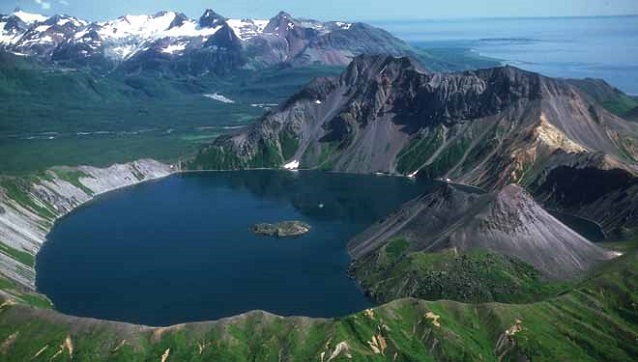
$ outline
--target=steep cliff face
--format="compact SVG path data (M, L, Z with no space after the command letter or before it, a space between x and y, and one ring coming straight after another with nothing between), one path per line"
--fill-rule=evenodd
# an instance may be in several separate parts
M628 170L623 167L614 167L604 163L597 167L595 163L589 163L581 164L573 162L551 168L529 186L539 201L551 208L557 209L595 221L600 224L605 234L612 239L624 238L638 227L638 179L632 170Z
M38 252L54 222L74 209L97 195L119 188L166 176L172 173L170 166L151 160L140 160L128 164L116 165L104 169L86 166L74 167L59 167L48 170L40 175L21 178L0 178L0 241L5 250L13 250L33 256ZM33 263L26 264L18 258L12 257L10 253L0 252L0 275L12 281L25 290L35 290L35 272ZM6 295L7 291L0 291Z
M552 170L564 166L620 169L634 177L638 174L638 125L626 121L606 110L591 97L567 81L549 78L511 67L496 68L459 73L433 74L425 72L411 59L382 56L361 56L356 59L339 78L317 80L251 126L234 135L222 137L201 150L189 168L232 169L252 167L272 167L295 161L303 168L319 168L358 173L383 172L408 175L417 174L432 178L443 177L493 190L501 188L510 183L518 183L523 185L542 184Z

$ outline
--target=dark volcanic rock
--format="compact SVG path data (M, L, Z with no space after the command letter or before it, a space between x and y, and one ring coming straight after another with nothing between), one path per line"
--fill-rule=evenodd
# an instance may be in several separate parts
M624 229L638 228L638 178L626 170L619 168L608 169L592 167L581 167L575 166L560 166L548 172L547 176L530 186L536 196L549 207L557 209L589 219L596 220L602 227L606 235L613 239L621 237Z
M561 166L593 167L607 170L618 169L635 178L638 174L638 126L610 113L569 81L554 79L512 67L504 67L457 73L432 74L425 71L412 59L383 56L359 56L338 78L317 80L251 126L232 136L225 136L201 150L190 166L194 168L230 169L253 167L274 167L296 160L305 168L318 168L360 173L384 172L393 174L418 175L430 178L442 177L492 190L500 189L511 182L541 190L549 172ZM608 217L616 227L621 217Z
M199 20L199 25L204 28L211 28L223 25L225 23L226 19L222 16L218 14L211 9L207 9L204 13Z

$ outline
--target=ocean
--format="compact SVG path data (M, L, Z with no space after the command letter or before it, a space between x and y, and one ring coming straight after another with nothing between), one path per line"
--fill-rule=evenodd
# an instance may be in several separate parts
M550 18L509 18L442 20L396 21L378 21L372 23L385 29L414 46L422 48L467 48L484 56L497 59L504 63L553 77L574 78L601 78L630 95L638 95L638 16L620 16L616 17Z

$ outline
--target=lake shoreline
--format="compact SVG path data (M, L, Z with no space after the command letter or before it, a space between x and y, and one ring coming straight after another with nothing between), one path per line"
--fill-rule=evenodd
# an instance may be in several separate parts
M48 235L58 220L91 201L98 196L142 183L167 177L176 173L169 166L154 160L146 159L123 164L116 164L106 168L97 168L89 166L68 167L64 166L52 168L39 174L25 177L5 178L0 186L5 192L6 196L0 202L0 206L3 211L0 215L0 232L5 236L3 240L8 246L16 250L27 252L33 256L34 262L32 266L25 265L7 255L0 253L0 273L19 285L21 289L30 292L36 292L35 279L35 258L47 239ZM6 189L14 189L14 185L26 188L12 193ZM0 294L10 298L14 296L0 289Z
M259 308L280 315L300 315L325 318L343 316L374 305L346 273L350 260L344 243L354 235L408 200L424 192L431 184L411 181L401 177L372 177L368 175L339 174L313 170L296 173L277 170L246 170L233 172L182 174L103 199L60 223L48 237L49 246L39 256L37 289L51 297L59 311L72 315L124 321L149 325L168 325L184 321L212 320ZM274 223L282 220L299 220L312 226L312 232L293 240L260 237L251 232L250 225L260 222ZM126 295L125 302L132 301L149 312L164 302L174 306L165 317L159 312L149 319L146 312L136 312L136 308L122 307L118 295ZM169 301L191 292L197 300L208 301L184 314L179 300ZM156 283L159 279L176 287L170 297L156 299ZM242 293L246 297L234 296L231 305L218 307L214 294ZM65 297L78 289L91 298ZM187 280L188 290L179 287L179 280ZM226 289L228 281L234 281L233 289ZM266 277L267 284L256 281ZM205 285L216 285L214 291Z

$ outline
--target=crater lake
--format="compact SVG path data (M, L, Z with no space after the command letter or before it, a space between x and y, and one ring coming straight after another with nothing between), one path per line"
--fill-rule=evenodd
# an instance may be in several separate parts
M432 182L396 177L328 173L317 171L286 171L256 170L252 171L186 173L101 195L58 221L37 257L37 288L53 301L57 310L72 315L160 326L193 321L213 320L253 310L262 310L285 316L336 317L369 308L372 304L347 273L350 259L345 249L349 239L405 202L432 187ZM256 235L250 227L259 222L275 223L287 220L297 220L311 225L311 232L296 238L278 238Z

